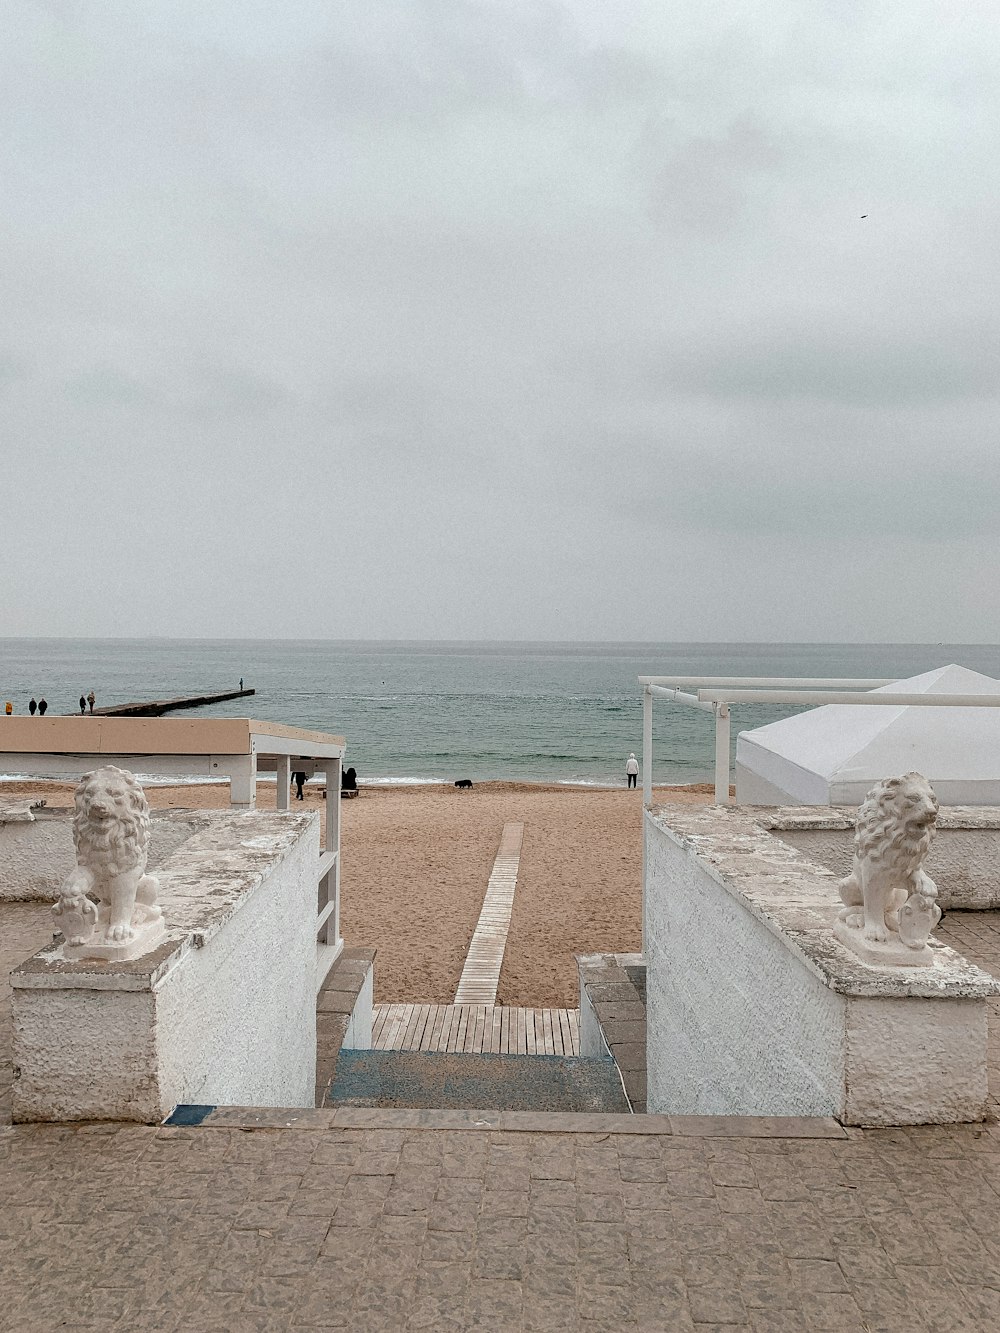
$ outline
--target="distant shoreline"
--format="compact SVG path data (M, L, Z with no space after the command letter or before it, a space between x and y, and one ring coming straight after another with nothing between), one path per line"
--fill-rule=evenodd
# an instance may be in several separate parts
M494 791L564 791L594 792L627 790L625 783L605 783L577 780L509 779L473 780L473 788ZM367 779L359 777L359 788L363 790L402 793L410 790L417 791L452 787L455 783L446 779ZM142 786L152 788L212 788L229 786L228 779L199 777L184 778L139 776ZM0 794L4 787L71 787L76 784L69 778L21 774L0 774ZM673 790L695 793L715 791L710 782L655 782L654 791ZM259 785L269 788L275 781L275 775L261 773L257 780ZM306 784L306 791L325 786L325 780L310 780Z

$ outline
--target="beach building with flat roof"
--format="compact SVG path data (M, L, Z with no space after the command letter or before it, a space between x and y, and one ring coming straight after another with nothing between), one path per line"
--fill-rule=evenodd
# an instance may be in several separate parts
M0 717L0 767L26 776L73 780L104 764L117 764L144 776L229 780L231 806L248 811L255 806L257 775L262 772L275 772L277 810L288 811L291 771L326 774L328 795L325 816L325 846L318 865L318 985L343 947L339 925L340 881L340 794L345 738L261 720L231 718L199 719L87 716Z

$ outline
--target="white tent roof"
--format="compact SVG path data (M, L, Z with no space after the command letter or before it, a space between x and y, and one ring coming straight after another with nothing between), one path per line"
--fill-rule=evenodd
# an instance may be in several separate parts
M787 719L739 734L737 746L737 776L743 767L796 802L842 804L860 801L875 780L916 769L930 779L942 801L949 804L1000 804L1000 709L950 707L825 705ZM879 688L886 692L933 694L1000 694L1000 681L954 664Z

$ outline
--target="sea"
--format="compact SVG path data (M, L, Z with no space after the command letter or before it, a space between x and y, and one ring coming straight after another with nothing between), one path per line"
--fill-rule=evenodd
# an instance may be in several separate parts
M902 678L955 662L991 676L1000 676L1000 649L997 645L338 641L328 640L185 640L163 639L0 639L0 705L10 699L17 714L25 714L30 696L47 698L50 713L77 713L79 696L94 689L98 706L236 689L241 676L255 696L182 713L178 717L249 716L342 735L348 743L345 765L354 766L363 784L503 780L593 785L622 785L628 752L641 754L642 706L638 675L726 675ZM658 699L654 711L655 782L687 784L712 781L714 751L712 715ZM733 709L733 745L738 732L802 710L779 705L736 705ZM19 766L7 758L3 777L20 776Z

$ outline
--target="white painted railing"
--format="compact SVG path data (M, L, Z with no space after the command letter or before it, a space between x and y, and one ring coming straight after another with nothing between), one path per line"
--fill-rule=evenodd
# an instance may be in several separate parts
M309 777L325 771L326 783L325 835L326 850L321 852L317 867L317 990L321 986L334 962L344 947L340 934L339 905L341 814L342 757L332 759L295 759L295 766ZM290 786L293 761L290 756L282 755L276 759L276 809L286 812L290 807Z
M893 679L642 676L638 678L643 690L643 783L644 803L647 808L652 804L653 735L652 724L653 698L663 698L667 701L713 713L715 718L715 756L714 771L715 803L730 804L730 752L731 730L730 705L737 703L772 703L796 705L822 705L829 704L879 706L962 707L1000 707L1000 695L920 694L887 691L883 687L895 683Z

